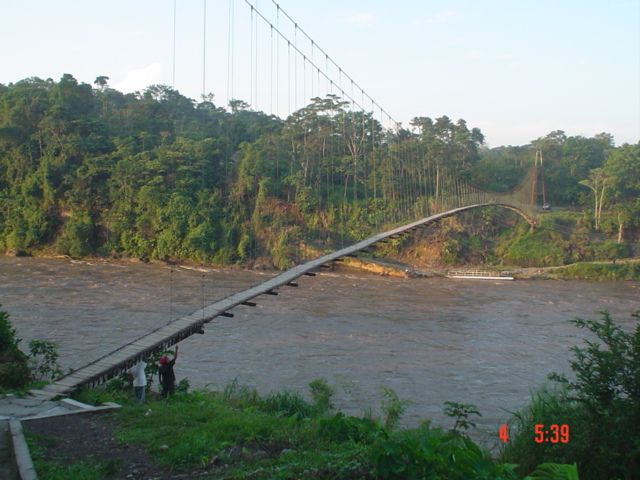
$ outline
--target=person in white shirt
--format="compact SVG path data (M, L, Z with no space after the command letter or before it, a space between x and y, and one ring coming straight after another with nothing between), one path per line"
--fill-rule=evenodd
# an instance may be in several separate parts
M131 368L127 371L133 378L133 384L135 396L139 404L143 404L145 401L145 391L147 383L145 369L147 365L144 361L141 360Z

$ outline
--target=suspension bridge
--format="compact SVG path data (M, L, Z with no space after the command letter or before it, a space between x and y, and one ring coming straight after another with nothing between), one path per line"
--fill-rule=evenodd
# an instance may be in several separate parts
M417 230L443 219L470 210L487 207L499 207L518 212L532 227L536 225L532 215L509 203L502 203L498 197L493 200L456 207L372 236L364 240L294 267L260 284L227 297L211 304L188 315L177 319L142 336L40 389L31 390L30 394L44 401L68 394L80 387L85 386L93 387L125 372L139 361L165 350L194 334L204 333L204 327L217 317L233 317L232 309L241 306L253 307L257 304L251 300L263 295L279 295L278 289L282 287L299 287L298 280L304 276L314 277L317 272L346 257L355 257L358 253L370 251L376 245L408 235Z
M136 363L166 349L196 333L203 333L206 326L218 317L233 317L233 309L254 306L261 295L279 295L279 289L298 286L302 277L312 277L335 262L375 249L377 245L403 237L443 219L471 210L493 207L514 211L533 227L536 223L538 171L534 168L516 189L500 194L485 192L467 182L459 172L464 170L465 162L482 139L462 123L447 125L441 129L430 121L415 124L421 131L418 135L405 130L273 0L270 13L247 0L229 0L227 99L230 104L241 95L250 100L249 107L257 110L260 104L271 116L293 118L295 122L283 121L283 130L289 129L286 149L279 144L271 152L275 166L274 185L288 185L286 195L305 193L321 219L333 216L333 222L343 224L354 221L353 206L370 215L365 238L360 240L345 235L343 228L339 240L327 234L321 246L325 254L302 263L260 284L209 304L186 316L175 319L80 368L42 388L31 390L31 395L43 401L66 395L81 387L98 385L126 371ZM250 31L248 52L236 39L241 5ZM203 1L203 103L206 96L207 0ZM236 64L241 61L250 62L250 81L243 84L235 80ZM175 29L176 7L174 2L173 80L175 85Z

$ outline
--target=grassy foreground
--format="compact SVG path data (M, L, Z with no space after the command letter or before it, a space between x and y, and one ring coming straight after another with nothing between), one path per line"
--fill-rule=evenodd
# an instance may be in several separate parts
M618 263L578 263L558 269L553 273L553 276L561 279L574 280L596 280L600 281L621 280L640 280L640 262L622 262Z
M332 389L322 379L310 383L312 402L307 401L298 394L286 391L260 397L255 391L232 383L223 392L199 391L178 394L167 400L156 399L139 406L123 398L121 393L107 396L120 401L125 400L124 408L114 414L119 426L116 441L143 446L157 463L172 472L198 472L198 478L251 479L288 479L311 478L352 479L513 479L524 478L516 473L516 465L497 461L462 433L431 427L427 421L417 428L395 429L405 405L392 391L387 391L381 419L349 416L334 411L331 404ZM85 463L66 467L44 464L40 479L96 480L109 477L109 466L97 462L93 470ZM539 478L562 479L577 478L575 466L553 465L556 470L554 475L523 477L528 479ZM538 469L538 473L548 471L548 465ZM38 466L38 448L36 444L35 455ZM87 394L96 399L96 391Z

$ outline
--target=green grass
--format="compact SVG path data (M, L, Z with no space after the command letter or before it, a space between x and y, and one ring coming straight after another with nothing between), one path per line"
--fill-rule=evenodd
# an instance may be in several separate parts
M94 460L82 461L69 465L39 460L34 464L40 480L102 480L109 477L113 472L117 471L117 463L106 461L101 462Z
M122 428L118 436L121 441L139 444L146 448L158 462L178 471L209 464L217 459L223 463L233 478L244 478L250 471L252 478L420 478L431 473L434 478L468 478L473 472L495 479L516 479L511 467L498 464L466 437L426 425L419 428L397 431L386 429L378 420L346 416L341 413L320 412L317 404L305 402L299 395L291 392L281 392L262 398L249 389L234 389L233 393L196 392L160 402L124 409L116 414Z
M569 398L566 390L559 388L555 390L544 388L532 394L531 402L523 409L513 414L510 424L510 440L505 445L500 454L500 460L507 463L514 463L519 465L517 470L521 475L533 470L542 463L551 461L561 463L569 464L574 462L576 451L582 451L585 445L579 445L583 440L580 430L583 416L580 405ZM543 443L539 444L534 441L535 435L534 428L535 424L543 424L547 429L554 424L560 425L565 424L570 426L570 441L566 443Z
M140 446L149 452L154 462L172 472L188 474L195 470L209 469L213 478L293 479L306 478L356 479L410 479L414 478L512 480L519 478L512 463L497 461L463 434L432 427L426 422L418 428L397 429L389 418L401 415L403 402L395 397L382 405L383 419L349 416L333 410L331 399L333 389L320 379L310 383L312 401L307 401L298 392L284 391L262 396L252 389L231 382L222 392L198 391L177 394L165 400L152 396L146 404L140 405L127 401L121 409L111 414L119 425L115 433L116 441ZM39 461L40 468L47 470L45 479L104 479L118 465L88 460L68 466ZM101 401L119 399L122 394L104 388L100 393L83 393L85 401L90 396ZM36 453L45 445L35 446Z
M221 395L210 392L193 392L193 393L173 398L167 401L158 401L139 406L132 406L119 412L117 416L122 426L119 437L123 442L141 444L161 463L177 470L188 466L207 465L216 455L224 455L224 450L235 445L252 446L266 451L281 447L285 448L300 441L305 424L297 421L298 417L266 413L256 405L237 408L225 401ZM169 449L161 448L165 444Z
M640 262L635 263L577 263L558 270L554 274L555 277L562 279L601 280L599 281L612 280L640 280Z
M499 253L506 262L522 266L548 266L561 265L565 263L566 253L565 245L561 235L552 231L541 228L533 232L528 232L499 247L502 251Z
M91 458L71 464L61 461L45 460L43 451L46 444L52 440L33 435L26 434L26 439L33 462L37 473L40 480L102 480L112 475L117 472L119 464L116 460L107 461Z
M48 381L42 380L36 381L31 381L23 386L18 388L6 388L0 387L0 395L4 395L11 394L21 397L25 396L30 390L35 389L39 389L43 387L49 383Z
M331 400L333 389L320 379L310 383L312 401L307 401L298 392L282 391L261 397L255 390L231 382L222 392L200 391L178 394L166 400L153 399L141 406L130 402L113 414L120 427L116 434L117 441L143 446L155 461L170 471L184 472L207 467L225 478L288 479L308 478L365 479L445 478L450 479L482 478L516 480L515 465L496 461L464 435L429 426L428 422L417 428L397 430L390 422L368 416L354 417L333 410ZM383 417L390 416L400 400L383 405ZM103 402L110 393L106 392L94 396Z

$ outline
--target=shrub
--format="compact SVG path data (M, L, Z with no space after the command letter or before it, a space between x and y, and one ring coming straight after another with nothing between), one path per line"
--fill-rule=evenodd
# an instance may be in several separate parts
M560 235L548 230L540 229L534 232L529 232L520 237L516 238L506 249L505 255L506 260L515 264L525 266L546 266L563 264L566 256L564 241Z
M543 458L548 461L576 463L583 479L621 478L637 479L640 471L640 377L640 322L631 334L618 327L607 312L602 312L602 320L571 320L579 328L588 329L598 340L585 340L585 345L572 347L574 357L570 364L576 378L570 382L563 375L553 374L549 378L559 382L563 389L538 394L530 406L515 416L515 433L511 440L512 444L505 449L503 459L521 462L523 471ZM540 424L569 424L572 433L568 444L536 444L533 440L533 425ZM632 316L640 320L640 311Z
M306 418L312 416L313 410L313 406L304 400L301 395L295 392L290 391L285 391L274 393L264 398L259 404L260 410L267 413L273 413L281 416L302 418Z
M636 280L640 279L640 263L597 264L583 263L578 263L566 267L557 271L556 276L560 278L567 279L602 280Z
M451 432L459 433L460 429L467 430L470 428L475 428L476 424L468 418L472 415L482 416L481 415L476 406L472 404L468 404L446 401L444 403L445 407L443 413L448 416L455 418L454 426Z
M379 478L390 479L413 479L426 478L455 480L482 479L498 480L503 479L516 479L515 465L507 464L497 464L473 442L466 437L437 428L430 428L428 424L423 424L420 428L402 431L391 435L381 436L378 442L371 449L372 460L375 475Z
M29 364L34 378L41 380L53 380L62 375L62 370L58 362L58 356L57 346L54 342L43 340L32 340L29 344Z
M391 431L398 423L400 419L406 410L409 402L405 400L400 400L395 391L383 386L382 391L384 398L381 408L384 416L384 428Z
M18 351L18 345L21 340L16 335L16 329L11 325L8 312L0 311L0 353Z
M16 335L16 331L13 327L10 322L8 313L0 310L0 388L19 388L25 386L31 379L31 373L28 364L28 358L18 347L20 340Z
M176 393L183 394L187 394L190 387L190 384L187 378L184 378L180 380L176 386Z
M571 397L566 387L561 385L557 389L545 386L533 394L530 403L524 408L518 412L514 413L510 425L510 436L501 453L501 461L519 464L517 470L521 475L531 471L544 461L551 461L565 463L574 463L582 451L589 447L586 438L580 433L587 427L581 405ZM570 441L566 443L535 443L535 427L538 423L547 426L554 424L560 425L565 424L570 426Z
M333 409L333 405L331 401L334 391L332 387L323 379L317 379L312 381L309 385L311 392L315 413L320 415L324 414Z
M82 257L88 255L92 250L91 242L93 237L94 226L89 214L85 212L80 212L72 216L64 225L56 244L56 248L59 253L70 255L72 257Z
M320 418L318 425L318 436L334 442L344 442L348 441L357 442L372 442L377 435L382 433L382 428L378 422L369 418L361 418L344 415L341 411L330 417Z
M22 352L18 352L11 357L8 357L7 354L0 354L0 388L18 389L25 386L30 380L30 371L27 362L27 357Z
M604 242L595 246L594 250L595 250L596 259L601 260L611 260L611 261L627 257L631 254L631 250L629 245L622 243L617 243L616 241L608 240Z

